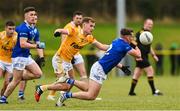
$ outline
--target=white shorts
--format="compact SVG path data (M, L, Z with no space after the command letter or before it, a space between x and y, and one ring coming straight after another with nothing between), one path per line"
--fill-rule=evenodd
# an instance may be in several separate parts
M4 62L0 60L0 68L5 71L6 71L11 74L12 74L13 70L12 63L10 63Z
M72 69L73 69L73 67L71 63L64 61L56 54L55 54L52 59L52 64L54 71L54 73L63 73L67 72Z
M81 54L77 54L75 55L74 56L74 61L73 65L79 64L80 63L84 63L84 60Z
M31 56L27 57L28 58L24 57L20 57L12 58L13 69L14 68L18 70L24 70L26 66L31 64L36 62L31 58Z
M106 81L107 76L103 70L102 66L98 63L100 62L95 62L92 66L90 72L90 77L89 78L95 81L100 84L102 84L105 79Z

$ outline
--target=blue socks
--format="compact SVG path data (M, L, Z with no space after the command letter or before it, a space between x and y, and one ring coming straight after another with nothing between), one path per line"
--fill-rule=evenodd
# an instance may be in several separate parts
M65 94L64 92L64 97L67 98L72 98L72 92L66 92Z
M68 78L66 82L67 83L71 85L73 85L75 80L70 78Z
M18 96L21 97L25 96L24 95L24 92L23 91L19 91L19 92Z
M7 99L7 97L3 95L1 98L2 101L6 101Z

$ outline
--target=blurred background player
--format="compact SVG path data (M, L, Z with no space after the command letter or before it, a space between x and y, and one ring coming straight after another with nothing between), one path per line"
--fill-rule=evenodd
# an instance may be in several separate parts
M109 47L104 56L96 62L95 62L91 68L88 87L84 85L81 81L75 80L71 78L66 78L65 75L63 80L67 83L71 85L73 85L81 89L83 91L75 92L76 93L67 92L61 95L62 96L58 99L57 106L62 106L63 103L66 99L71 98L75 98L85 100L95 100L99 93L102 86L104 80L106 80L108 73L116 66L121 68L120 60L121 62L121 60L127 53L135 57L136 58L141 58L141 54L139 48L133 44L131 42L133 39L133 30L125 28L123 29L121 29L120 35L121 33L121 38L118 38L112 42L112 43ZM131 48L130 44L130 42L132 46ZM63 78L62 76L61 78Z
M26 80L22 80L19 84L19 88L18 97L19 100L24 100L25 99L24 95L27 82ZM45 62L44 57L35 57L35 61L39 66L41 68L44 66ZM34 28L35 26L36 28L38 17L37 13L35 16L35 20L33 26L34 24ZM27 73L25 69L23 73Z
M163 75L164 71L163 65L164 59L164 55L160 53L155 54L157 55L158 59L157 63L156 61L156 66L155 73L158 75ZM163 50L163 47L161 43L157 43L155 46L155 50L160 52L161 51Z
M87 75L84 62L82 55L79 53L78 53L75 55L74 56L71 62L72 64L77 70L80 75L80 79L83 80L87 80ZM81 25L83 17L83 13L80 11L75 11L73 14L72 21L65 26L64 29L69 29L74 28L76 30L80 31L81 29ZM57 92L52 90L47 97L48 100L55 100L55 92ZM71 78L74 78L75 77L73 68L69 68L71 69L68 69L68 73ZM61 38L62 36L61 42L64 42L64 38L65 40L68 35L62 34ZM58 78L62 76L63 75L58 74L60 73L55 73L57 77Z
M22 80L26 80L37 79L41 77L42 76L42 72L40 68L37 64L31 57L30 53L30 49L37 49L38 54L40 57L44 57L43 52L44 47L45 49L45 43L39 41L39 32L38 30L34 25L36 21L36 19L37 13L35 8L33 7L28 7L24 9L24 22L18 26L16 28L16 32L18 33L18 37L17 42L13 50L12 56L13 72L13 80L9 83L5 92L3 96L1 97L0 102L2 104L7 104L7 98L13 91L20 82ZM22 72L26 69L28 71L25 73Z
M145 45L141 44L139 38L140 34L144 31L151 31L153 27L153 20L148 18L148 19L145 20L144 23L143 29L141 31L137 32L136 37L136 39L137 45L141 52L142 60L140 61L136 61L136 66L134 70L134 73L132 79L131 87L129 93L130 96L134 96L137 94L133 91L135 90L135 86L137 85L138 80L141 75L144 69L145 73L146 72L148 80L148 82L152 91L152 94L155 95L162 95L162 93L158 90L155 88L153 77L154 77L154 72L153 68L150 64L148 57L149 52L150 53L156 62L157 60L158 62L158 58L155 53L151 46L151 44L147 45Z
M4 76L4 81L1 91L1 95L2 97L6 89L8 84L9 84L10 80L12 77L12 62L11 58L12 54L12 51L16 43L17 39L17 33L15 31L15 23L12 21L7 21L5 24L5 30L1 32L0 33L0 77Z

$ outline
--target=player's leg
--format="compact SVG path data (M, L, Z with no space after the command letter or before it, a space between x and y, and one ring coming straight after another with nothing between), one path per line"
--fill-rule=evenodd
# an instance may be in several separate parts
M72 93L72 98L74 98L86 100L92 100L96 99L96 98L98 95L101 88L101 84L100 84L95 81L90 79L89 82L89 86L88 91L81 91L74 93Z
M18 99L20 100L24 100L25 99L24 96L24 92L26 87L27 81L23 80L22 80L19 85Z
M12 75L12 72L10 75L10 73L6 71L5 73L4 71L4 81L1 91L1 97L3 95L10 81L10 79ZM0 68L0 70L1 70L1 69Z
M22 80L19 84L19 88L18 97L19 100L24 100L25 98L24 99L24 94L27 82L26 80ZM24 73L27 73L27 70L24 70L23 74L24 76Z
M68 63L63 63L62 59L58 56L55 54L52 59L52 64L54 71L54 72L56 75L57 79L63 76L64 76L65 72L64 70L65 68L68 72L68 74L71 74L69 76L74 78L73 67L72 69L72 64ZM48 100L55 100L55 96L56 90L50 90L50 91L47 97Z
M78 54L74 56L74 63L73 64L79 73L80 75L80 80L87 81L88 80L87 77L87 71L86 71L84 62L83 58L81 54Z
M1 97L0 102L2 104L7 103L7 101L6 100L9 95L12 94L12 93L21 80L22 80L23 70L18 70L14 69L13 72L13 79L12 80L8 85L5 92L4 91L4 95Z
M5 76L4 73L4 69L3 64L0 63L0 78L4 76ZM4 92L5 87L3 82L3 86L1 90L1 95L0 96L2 96ZM5 80L4 79L4 81L5 81Z
M43 73L42 72L42 71L36 62L30 57L28 57L28 62L27 60L28 65L27 63L26 68L27 72L25 73L23 73L23 79L26 80L37 79L41 77Z
M92 100L96 99L96 98L98 95L101 88L101 86L103 82L107 77L107 76L104 72L101 65L98 62L94 63L91 69L90 76L89 84L88 87L85 88L89 90L84 91L80 91L76 93L67 92L61 95L56 104L58 106L62 106L63 103L66 99L71 98L76 98L86 100ZM71 85L74 85L78 87L82 87L84 85L80 84L80 81L74 80L70 78L66 80L66 84L67 83ZM85 83L87 82L82 82L81 80L81 83Z
M147 75L148 81L149 84L152 91L152 94L155 95L162 95L162 93L158 90L156 90L154 83L154 71L152 66L151 66L144 68L144 69Z
M138 67L135 67L134 72L132 79L131 85L129 93L130 96L135 96L136 95L134 91L137 84L138 80L142 73L142 69Z

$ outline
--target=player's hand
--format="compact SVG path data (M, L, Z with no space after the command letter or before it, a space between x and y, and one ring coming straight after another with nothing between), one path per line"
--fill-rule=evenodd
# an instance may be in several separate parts
M43 42L38 42L37 44L37 48L42 49L46 48L45 47L45 43Z
M44 57L37 57L35 60L35 61L39 66L41 68L45 66L45 61Z
M131 76L131 71L127 68L129 68L129 66L122 66L121 69L124 73L124 74L129 76L130 74Z
M137 58L134 60L138 61L140 61L144 60L140 57L141 58Z
M153 55L154 60L157 62L159 61L158 57L155 55Z
M55 32L54 35L54 37L60 37L61 35L61 33L59 32Z

